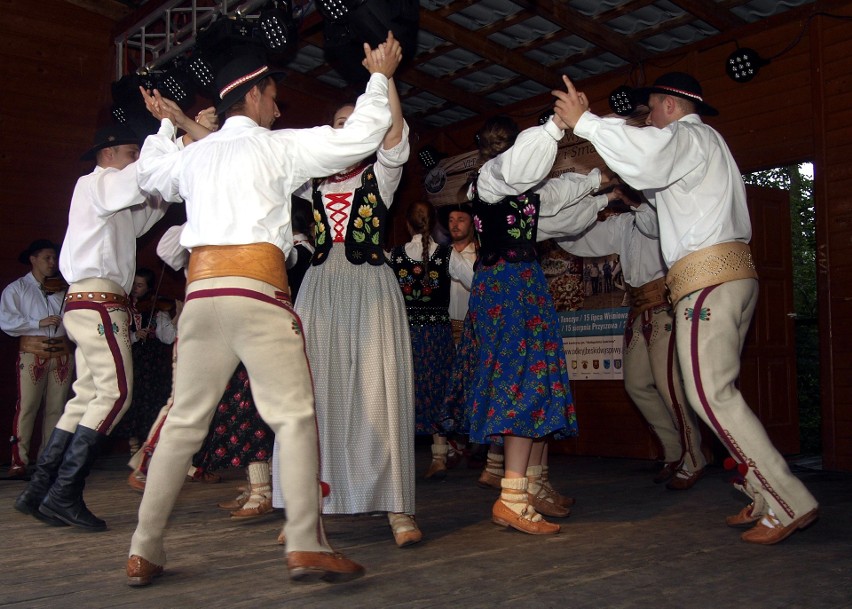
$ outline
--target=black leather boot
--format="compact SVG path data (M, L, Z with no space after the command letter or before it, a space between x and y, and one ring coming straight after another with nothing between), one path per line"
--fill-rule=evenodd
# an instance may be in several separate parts
M92 514L83 502L83 489L92 464L98 455L100 445L106 436L94 430L78 425L58 471L57 478L39 507L40 513L58 519L67 524L90 531L101 531L106 529L106 523Z
M27 487L16 500L14 506L19 512L30 515L49 524L56 526L67 526L60 520L41 514L39 510L40 505L55 480L65 452L70 443L73 436L70 432L55 428L38 459L36 468Z

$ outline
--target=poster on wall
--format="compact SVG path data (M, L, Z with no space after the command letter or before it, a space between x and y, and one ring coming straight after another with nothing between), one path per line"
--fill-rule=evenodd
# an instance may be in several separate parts
M539 243L539 257L557 311L569 375L572 380L618 380L623 378L623 333L629 310L626 289L617 255L592 258L576 257L562 250L554 240Z

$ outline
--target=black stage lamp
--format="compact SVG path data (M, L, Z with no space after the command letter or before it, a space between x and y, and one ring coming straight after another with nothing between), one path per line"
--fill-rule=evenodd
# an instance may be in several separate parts
M174 60L165 71L157 75L158 89L163 96L174 101L181 109L186 110L194 103L195 95L195 87L189 75L185 58L179 57Z
M553 109L551 109L539 115L538 124L543 125L547 123L551 116L553 116L555 113Z
M635 111L637 106L634 93L632 89L625 84L613 90L609 97L609 103L611 110L620 116L629 116Z
M283 52L295 44L297 29L293 20L290 2L273 2L271 6L261 11L258 26L260 36L266 46L270 51L278 53Z
M440 152L432 145L428 144L421 149L418 153L418 157L421 163L426 169L428 171L435 167L443 159L447 157L447 154Z
M188 72L197 85L203 88L209 87L213 84L214 80L213 68L209 61L199 54L194 54L190 59L188 65Z
M153 88L153 81L134 73L126 75L111 84L111 91L113 102L111 113L116 121L129 127L140 140L157 131L159 127L159 122L149 112L145 106L144 100L139 90L140 86L149 89Z
M762 66L769 65L769 60L760 57L756 50L748 48L739 48L728 57L726 64L726 72L731 79L737 82L743 83L752 80L757 74Z
M363 57L362 43L366 42L375 48L386 39L388 31L392 31L402 46L403 62L410 60L416 54L420 6L418 0L318 0L317 7L325 20L324 35L324 48L328 62L348 81L353 84L365 82L369 76L360 63Z

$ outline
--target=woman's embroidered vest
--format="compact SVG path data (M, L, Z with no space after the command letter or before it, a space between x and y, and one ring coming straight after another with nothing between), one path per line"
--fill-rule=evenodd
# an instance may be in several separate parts
M450 300L450 290L451 280L449 272L449 264L451 253L450 246L439 245L429 260L428 268L424 268L422 260L415 260L408 256L403 245L392 249L389 264L393 269L403 294L410 325L417 326L445 323L449 323L448 309Z
M496 203L490 204L481 201L476 190L476 182L473 182L473 199L474 227L480 243L479 264L487 266L493 265L501 258L509 262L528 262L536 259L536 252L535 248L540 198L538 194L529 191L520 195L507 197Z
M369 164L361 174L361 186L354 191L346 233L343 243L347 260L353 264L359 265L366 262L377 267L386 262L382 246L388 210L381 198L373 166ZM315 227L315 252L311 262L315 266L324 263L333 245L333 234L319 188L320 180L314 180L313 200Z

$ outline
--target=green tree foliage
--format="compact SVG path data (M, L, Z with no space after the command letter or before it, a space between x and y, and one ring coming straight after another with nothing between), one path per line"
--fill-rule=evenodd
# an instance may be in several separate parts
M743 175L746 184L789 191L792 233L791 237L793 270L794 308L796 316L797 385L798 390L802 454L819 454L821 450L820 426L819 345L817 314L817 277L815 223L815 212L813 196L813 178L802 165L791 165Z

